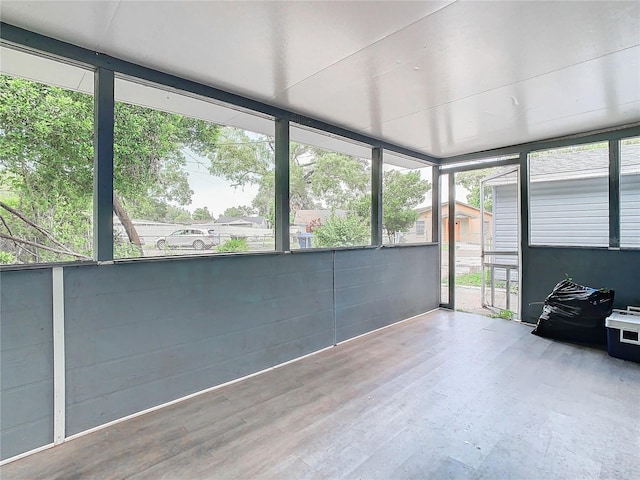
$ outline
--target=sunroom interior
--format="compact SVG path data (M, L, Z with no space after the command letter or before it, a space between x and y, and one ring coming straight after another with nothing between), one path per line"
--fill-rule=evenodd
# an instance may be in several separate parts
M555 342L529 335L553 286L567 276L581 284L615 290L615 309L640 304L640 6L636 2L64 2L3 1L0 5L0 333L0 472L8 478L305 478L617 478L633 474L640 441L640 368L594 347ZM458 311L456 225L437 214L446 202L449 219L456 218L456 200L466 201L457 176L481 169L512 173L513 229L508 241L483 244L482 292L487 265L494 285L495 265L507 262L505 304L490 318ZM548 210L536 174L548 151L577 161L558 181L584 170L590 188ZM431 205L431 225L417 230L415 209ZM420 192L400 208L404 179ZM479 218L485 219L485 195L480 193ZM493 217L498 218L498 193L493 194ZM557 155L544 166L554 173Z

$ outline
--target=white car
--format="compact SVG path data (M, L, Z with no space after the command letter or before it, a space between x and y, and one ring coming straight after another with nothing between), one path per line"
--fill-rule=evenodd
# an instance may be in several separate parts
M192 248L198 250L208 249L217 244L215 235L210 231L200 229L188 228L184 228L186 229L178 230L165 237L161 237L155 242L158 249L162 250L166 248Z

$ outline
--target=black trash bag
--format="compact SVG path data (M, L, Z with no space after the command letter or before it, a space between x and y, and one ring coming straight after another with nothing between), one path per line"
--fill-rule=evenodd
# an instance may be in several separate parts
M543 310L536 327L532 333L541 336L561 340L584 343L607 344L605 318L611 314L613 307L614 291L606 289L596 289L576 284L568 280L563 280L555 286L551 293L545 300Z

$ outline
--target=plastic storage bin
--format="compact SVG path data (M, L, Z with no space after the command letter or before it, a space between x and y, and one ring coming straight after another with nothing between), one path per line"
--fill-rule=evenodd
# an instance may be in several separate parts
M606 318L605 324L607 328L608 346L608 352L610 356L640 363L640 310L636 310L638 307L629 307L629 310L614 310L610 316Z

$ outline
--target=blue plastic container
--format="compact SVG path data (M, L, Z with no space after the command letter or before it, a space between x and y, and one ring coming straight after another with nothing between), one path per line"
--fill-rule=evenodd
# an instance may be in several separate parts
M605 324L607 328L608 346L608 352L610 356L640 363L640 315L628 311L618 310L614 310L612 314L607 318Z

